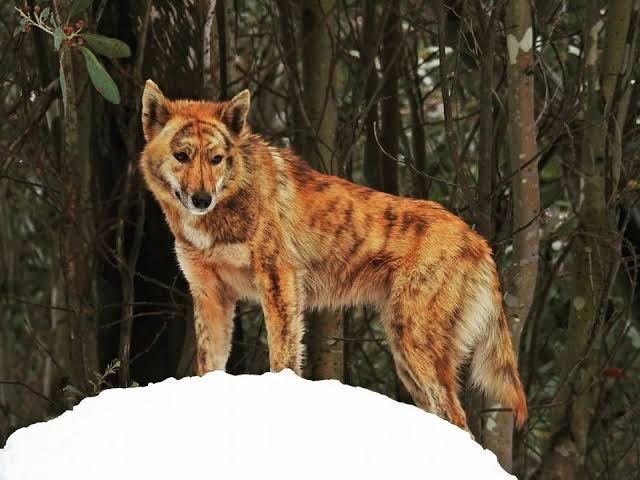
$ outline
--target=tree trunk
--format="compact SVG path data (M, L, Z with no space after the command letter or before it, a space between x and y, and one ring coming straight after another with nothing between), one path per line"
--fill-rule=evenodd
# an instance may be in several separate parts
M337 123L337 106L333 89L336 55L335 0L305 0L303 8L303 30L304 34L303 61L304 107L312 129L304 138L303 155L314 167L337 175L339 167L334 151L335 147L335 134ZM309 315L309 370L312 379L332 378L341 380L344 376L343 351L343 326L341 314L328 310Z
M15 294L14 290L16 281L16 262L15 247L12 240L14 237L8 209L5 207L6 203L8 186L6 181L0 181L0 273L3 277L0 281L0 295L10 299ZM10 315L3 313L0 319L0 380L10 378L15 364L12 360L15 355L16 341ZM0 384L0 404L6 411L6 418L0 421L0 431L13 431L16 425L16 417L12 410L14 406L13 393L10 387L4 384ZM4 435L0 433L0 443L6 440Z
M494 237L495 223L495 200L494 191L497 163L494 157L493 147L494 139L494 108L493 104L494 86L494 60L496 55L495 48L498 23L505 1L501 1L492 9L490 17L485 21L481 21L482 29L478 38L481 50L478 55L479 61L480 93L478 171L477 202L484 207L478 210L477 223L478 232L491 243ZM480 443L484 442L484 429L487 425L483 421L482 413L483 409L488 408L488 402L482 393L471 389L466 389L465 404L469 428ZM482 2L477 1L476 8L479 18L484 15ZM486 433L491 436L490 432Z
M49 342L52 355L46 357L43 372L43 395L50 398L62 397L62 392L56 390L68 382L69 350L69 335L67 317L68 313L56 308L65 309L64 288L61 264L54 258L50 263L48 290L50 301L52 308L49 313ZM38 59L38 71L42 81L42 89L60 74L57 70L53 72L53 66L58 64L52 60L48 50L48 39L44 33L39 30L33 30L32 35L34 42L34 52ZM62 103L61 99L54 99L54 107L47 114L48 133L55 151L55 165L62 165L64 133L63 132ZM50 240L52 245L51 252L60 252L58 233L53 231ZM10 286L12 276L9 271L6 278ZM4 228L11 228L8 220Z
M316 168L331 173L337 173L339 168L334 153L336 123L337 125L337 107L334 89L335 57L335 14L336 4L335 0L306 0L303 9L303 71L304 103L306 114L311 124L311 129L306 135L303 147L304 158Z
M442 101L446 142L448 151L451 157L455 172L454 182L455 186L451 194L451 204L455 206L458 187L461 192L470 213L466 220L473 224L478 216L476 201L468 186L472 183L468 176L459 148L454 123L452 98L453 94L452 81L453 76L450 71L446 50L447 44L447 17L444 0L440 0L432 3L432 9L438 25L438 46L440 86ZM463 11L465 3L463 2Z
M120 325L119 358L121 362L121 367L119 371L120 383L125 387L130 384L131 343L134 314L135 292L135 274L141 247L146 208L143 190L139 180L138 157L141 147L139 140L139 128L140 104L137 100L141 97L143 81L142 69L151 17L152 5L152 0L146 0L144 7L141 26L137 36L136 56L134 60L132 79L128 93L128 97L133 100L130 111L122 122L127 128L122 132L125 143L127 158L127 166L118 211L118 223L116 241L116 250L119 257L119 267L122 286L122 316ZM136 212L135 225L132 244L125 246L125 240L126 234L125 223L129 216L130 200L135 195Z
M219 44L216 11L216 0L200 0L198 5L200 14L204 22L203 28L202 63L203 72L202 97L207 100L216 101L219 99L219 69L217 65L219 60Z
M230 0L200 0L199 5L200 14L204 21L203 30L203 83L202 90L204 98L211 101L220 101L227 100L232 96L228 86L234 79L234 72L233 68L235 55L235 13L234 2Z
M69 333L71 383L81 389L87 389L89 376L98 370L97 347L97 328L96 317L92 310L92 298L94 278L94 261L93 256L95 235L92 214L90 143L90 108L91 92L85 67L79 52L65 51L62 63L65 78L67 105L64 124L63 176L70 180L64 185L63 196L64 206L62 210L65 214L61 231L62 264L66 303L71 312L67 317Z
M431 180L420 173L426 173L427 167L427 162L426 139L424 122L423 105L420 86L421 80L417 72L418 64L418 56L416 51L415 58L411 58L408 68L410 72L408 79L410 86L407 90L407 94L411 117L412 124L411 129L411 135L413 154L413 161L415 170L413 173L413 196L417 198L427 199L431 184ZM417 50L417 44L413 49Z
M364 0L363 31L363 45L360 54L363 69L368 68L368 73L366 77L363 102L367 110L365 120L364 173L367 184L377 190L382 190L381 153L376 140L376 129L378 125L378 104L375 96L378 86L378 72L375 64L378 48L376 28L376 21L375 0Z
M510 0L506 7L508 106L509 151L511 168L514 173L512 182L513 194L513 227L514 231L512 261L504 275L505 285L505 312L510 329L514 351L518 354L522 330L532 304L537 279L539 247L539 224L538 219L540 208L536 134L534 107L534 78L531 70L533 66L533 32L529 0ZM483 431L484 445L496 453L499 461L506 470L511 471L512 465L513 417L511 412L497 411L490 414ZM489 147L483 146L483 156Z
M298 152L302 151L305 137L304 132L305 118L302 109L302 89L299 68L299 57L297 20L300 16L299 3L294 0L276 0L278 8L279 26L281 40L279 46L287 75L288 91L287 103L291 106L290 114L292 119L288 122L291 128L290 136L292 148Z
M496 56L495 48L496 32L504 2L502 1L497 4L488 21L484 22L486 29L481 32L480 44L482 49L480 53L480 108L478 174L478 188L477 193L478 203L484 207L479 209L477 221L479 233L489 241L493 239L494 229L494 199L493 192L496 170L496 164L493 153L494 127L493 123L494 115L493 101L494 89L494 60ZM482 5L479 1L478 14L482 15ZM532 99L533 92L531 90L530 94Z
M400 106L398 95L398 81L400 74L400 53L403 47L402 25L400 15L400 0L390 0L388 6L389 12L384 27L384 32L382 40L381 61L381 68L383 72L383 84L381 90L382 101L381 106L381 115L382 125L380 142L386 153L380 156L381 162L381 186L383 191L394 194L398 194L398 182L397 163L401 125Z
M69 48L64 50L60 65L64 75L67 104L64 119L64 132L62 176L70 180L63 186L63 200L60 241L63 283L64 290L63 295L68 313L65 320L68 330L70 383L81 390L89 391L89 380L98 370L97 316L93 310L95 303L94 287L95 283L94 256L95 232L92 189L92 165L90 152L91 136L91 101L93 92L81 53ZM59 0L53 4L59 22L65 17L73 1Z

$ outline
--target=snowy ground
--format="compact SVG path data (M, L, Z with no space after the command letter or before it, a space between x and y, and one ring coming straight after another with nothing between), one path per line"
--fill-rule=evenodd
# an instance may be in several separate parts
M106 390L96 397L84 400L74 409L50 421L29 426L14 433L0 452L0 480L11 480L190 479L431 479L514 479L500 468L494 455L471 440L468 434L435 416L367 390L345 386L336 381L310 382L287 371L277 374L231 376L217 371L200 378L171 379L146 387Z

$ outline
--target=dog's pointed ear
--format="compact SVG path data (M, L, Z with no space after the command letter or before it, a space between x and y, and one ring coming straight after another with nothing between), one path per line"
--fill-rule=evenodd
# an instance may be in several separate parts
M250 91L245 89L230 100L225 106L222 111L222 119L230 131L235 134L239 134L245 128L250 105Z
M145 140L150 141L159 133L170 118L170 114L167 101L157 85L152 80L147 80L142 97L142 123Z

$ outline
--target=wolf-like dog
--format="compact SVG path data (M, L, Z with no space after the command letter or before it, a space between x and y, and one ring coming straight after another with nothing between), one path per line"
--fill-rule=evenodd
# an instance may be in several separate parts
M169 101L152 81L147 81L142 100L142 122L146 144L139 163L147 185L160 204L174 237L178 262L189 284L194 303L198 373L224 369L230 352L235 304L240 298L258 302L264 311L271 371L289 368L300 374L303 352L303 314L307 309L366 304L377 306L399 376L418 406L466 429L466 418L458 397L460 366L470 360L470 380L482 390L513 409L517 423L522 425L527 415L525 395L519 376L503 307L496 268L488 243L459 218L437 203L388 195L315 170L288 149L272 146L246 125L251 98L247 89L225 103L184 100Z

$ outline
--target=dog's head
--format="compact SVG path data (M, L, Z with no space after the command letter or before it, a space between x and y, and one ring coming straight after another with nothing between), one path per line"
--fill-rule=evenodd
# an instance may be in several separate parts
M185 209L195 215L204 215L212 211L221 200L232 195L239 189L244 166L240 146L250 133L246 121L250 105L250 95L248 90L244 90L229 101L219 103L184 100L171 101L166 99L156 84L150 80L146 83L142 100L142 123L146 144L141 157L141 168L148 186L161 202L173 203L176 207Z

